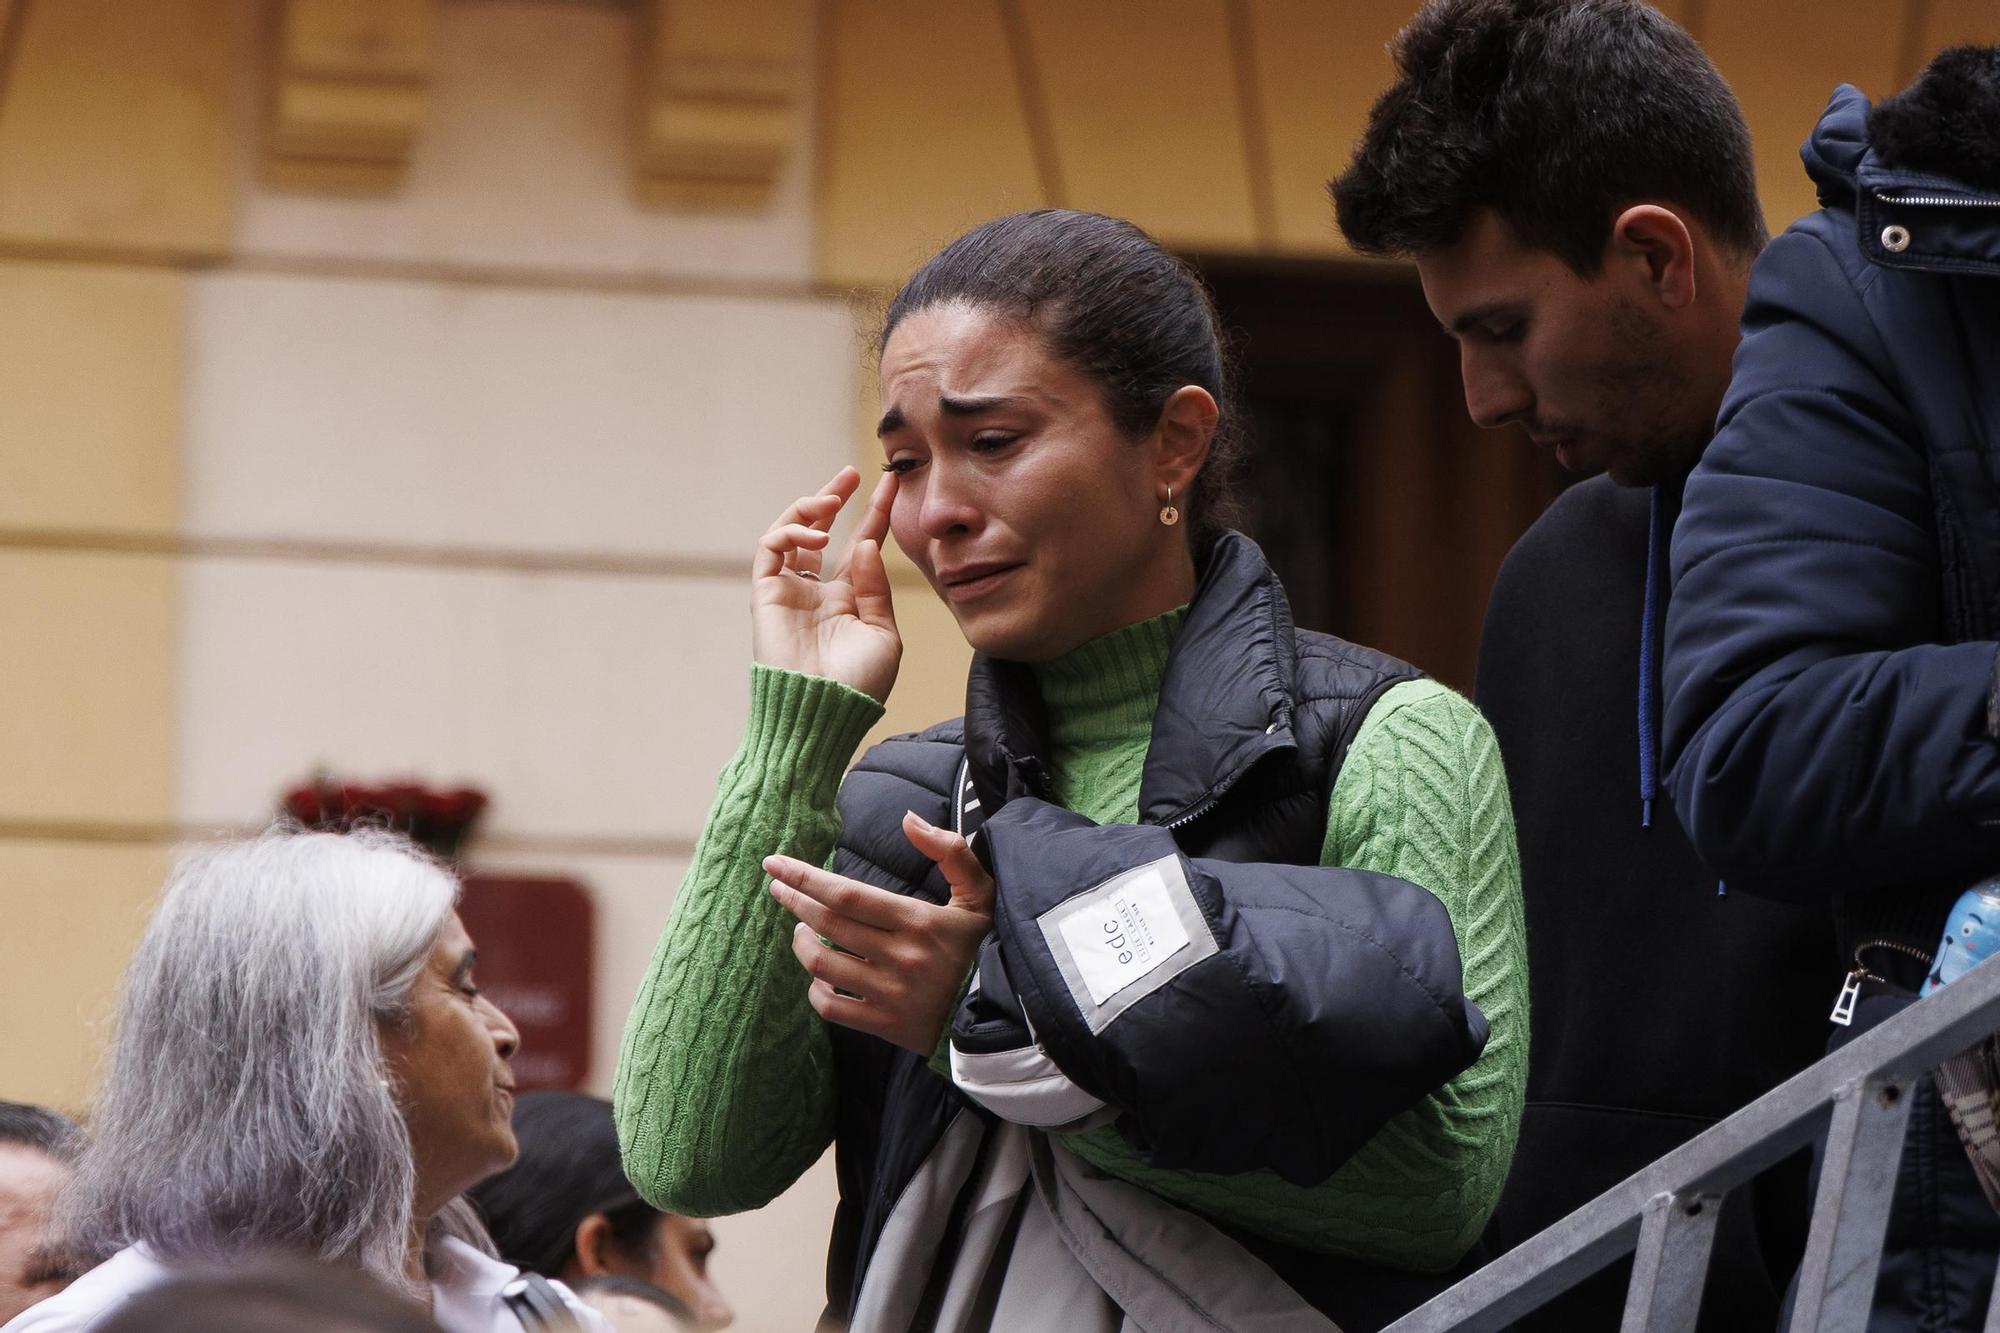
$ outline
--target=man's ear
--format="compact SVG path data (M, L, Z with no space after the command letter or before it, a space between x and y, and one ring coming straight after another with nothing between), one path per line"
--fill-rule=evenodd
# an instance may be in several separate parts
M590 1215L578 1224L575 1235L575 1263L580 1277L592 1277L612 1275L618 1271L615 1263L617 1256L616 1244L609 1219L599 1211Z
M1219 419L1219 407L1208 391L1196 385L1185 385L1173 393L1163 406L1156 434L1155 468L1158 485L1171 488L1176 496L1185 496L1207 457Z
M1637 204L1626 209L1615 219L1607 245L1606 263L1632 267L1661 306L1672 311L1691 307L1696 297L1695 240L1686 223L1673 210L1657 204Z

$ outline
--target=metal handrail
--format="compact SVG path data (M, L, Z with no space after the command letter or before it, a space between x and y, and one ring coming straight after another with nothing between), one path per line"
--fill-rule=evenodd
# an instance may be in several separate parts
M1827 1139L1790 1333L1865 1333L1915 1079L2000 1028L2000 958L1982 963L1941 990L1874 1028L1390 1325L1384 1333L1496 1333L1627 1254L1636 1255L1621 1333L1691 1333L1695 1329L1721 1198L1824 1133ZM1985 1328L2000 1333L2000 1282Z

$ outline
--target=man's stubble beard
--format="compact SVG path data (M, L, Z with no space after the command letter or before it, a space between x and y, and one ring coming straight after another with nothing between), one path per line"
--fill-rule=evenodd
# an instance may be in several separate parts
M1717 404L1693 404L1694 381L1679 360L1676 347L1654 317L1623 300L1612 310L1613 350L1600 364L1592 377L1611 449L1606 468L1619 486L1651 486L1677 477L1691 468L1712 435Z

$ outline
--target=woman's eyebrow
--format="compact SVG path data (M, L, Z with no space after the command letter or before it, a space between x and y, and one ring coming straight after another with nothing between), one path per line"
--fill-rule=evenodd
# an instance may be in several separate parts
M942 413L955 417L968 417L1005 407L1025 405L1030 401L1022 396L1003 395L963 396L940 395L938 402ZM907 426L907 417L899 406L891 406L880 418L877 428L878 439Z
M975 415L998 408L1025 404L1028 400L1022 397L1001 395L979 396L962 396L940 395L939 404L942 411L948 415L961 417Z

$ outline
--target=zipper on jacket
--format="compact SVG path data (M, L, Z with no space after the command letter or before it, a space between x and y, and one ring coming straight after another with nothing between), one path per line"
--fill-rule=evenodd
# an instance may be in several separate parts
M1257 759L1244 766L1226 780L1213 787L1200 799L1181 813L1160 826L1171 832L1178 830L1210 811L1250 769L1257 766Z
M1877 939L1858 943L1854 950L1854 967L1847 975L1829 1018L1832 1023L1842 1026L1851 1026L1861 987L1864 982L1885 982L1886 978L1868 968L1862 956L1872 950L1881 949L1902 954L1917 960L1928 968L1934 959L1930 953L1898 941Z
M1240 772L1226 781L1213 788L1202 798L1162 826L1170 832L1178 830L1210 811L1233 786L1240 776Z
M1900 205L1924 207L1951 207L2000 208L2000 197L1986 196L1956 196L1892 193L1878 193L1875 197L1882 202Z

